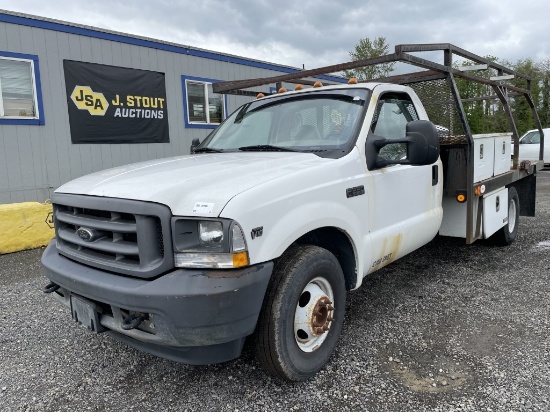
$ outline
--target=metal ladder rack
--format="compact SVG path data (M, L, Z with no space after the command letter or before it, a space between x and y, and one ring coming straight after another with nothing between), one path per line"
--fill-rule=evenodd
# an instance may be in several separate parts
M441 109L442 117L447 117L448 136L442 136L441 141L443 151L457 149L462 157L458 164L465 167L453 167L453 173L448 173L446 184L453 187L463 185L467 195L466 243L472 243L481 236L481 208L479 204L481 199L476 193L477 186L474 182L474 147L472 133L463 103L476 100L499 100L507 117L514 144L511 171L483 182L487 191L511 184L518 180L535 173L543 167L544 137L542 127L531 94L531 81L530 77L485 58L448 43L437 44L408 44L396 45L394 53L372 58L333 65L270 77L218 82L213 84L213 91L217 93L239 94L253 96L257 93L246 89L264 85L286 82L308 84L312 83L310 78L319 75L335 73L362 67L394 62L404 63L422 70L400 75L368 80L368 82L384 82L408 85L416 91L426 107L431 120L438 117L437 108ZM519 135L509 100L510 97L525 99L532 111L535 124L541 135L539 162L519 164ZM494 94L472 99L461 99L455 77L492 87ZM443 64L416 55L425 52L443 52ZM472 66L453 67L453 59L457 56L472 62ZM490 70L498 75L487 78L471 73L472 70ZM520 87L505 82L512 78L519 79L525 83L525 87Z

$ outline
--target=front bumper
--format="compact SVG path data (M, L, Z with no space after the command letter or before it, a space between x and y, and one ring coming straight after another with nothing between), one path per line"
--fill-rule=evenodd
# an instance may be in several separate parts
M61 288L53 294L69 308L71 294L83 297L93 302L100 309L99 322L114 337L142 350L170 359L192 364L209 364L233 359L239 356L246 336L250 335L254 330L274 264L269 262L241 269L225 270L198 270L176 269L153 280L138 279L110 273L77 263L59 254L53 240L42 255L42 263L45 276ZM150 319L137 329L125 330L121 327L123 318L134 312L147 314Z

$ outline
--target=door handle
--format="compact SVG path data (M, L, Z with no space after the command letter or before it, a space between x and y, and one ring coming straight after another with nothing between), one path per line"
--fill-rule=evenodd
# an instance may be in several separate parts
M438 184L438 165L433 165L432 168L432 186L434 186Z

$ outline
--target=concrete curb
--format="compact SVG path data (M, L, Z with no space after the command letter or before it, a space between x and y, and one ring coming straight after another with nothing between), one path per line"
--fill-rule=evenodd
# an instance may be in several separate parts
M43 204L35 202L24 202L26 203L4 204L0 204L0 254L4 254L23 250L36 248L48 244L55 234L53 227L52 210L52 204Z

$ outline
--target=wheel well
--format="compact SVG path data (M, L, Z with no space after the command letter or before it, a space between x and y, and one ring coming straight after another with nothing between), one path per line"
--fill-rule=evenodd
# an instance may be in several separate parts
M346 289L350 290L355 287L357 280L356 260L352 243L346 234L340 230L334 227L324 227L309 232L296 240L295 244L310 244L322 247L333 253L339 262L345 277Z

